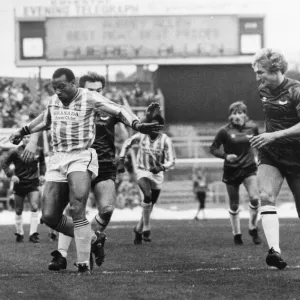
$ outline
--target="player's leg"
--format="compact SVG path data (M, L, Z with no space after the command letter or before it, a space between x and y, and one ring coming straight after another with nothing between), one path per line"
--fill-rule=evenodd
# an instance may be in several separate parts
M24 238L23 222L22 213L23 213L24 201L25 196L22 196L15 193L14 195L15 207L15 222L16 234L15 232L16 238L16 242L23 242Z
M150 233L150 217L152 209L152 197L151 182L149 178L143 177L138 180L138 184L143 194L144 198L141 205L142 207L142 211L143 227L142 231L144 232L149 231Z
M91 172L87 170L85 172L81 171L74 171L69 173L67 177L69 186L70 212L73 220L74 226L74 236L76 245L77 253L77 262L79 274L82 273L88 273L89 270L92 234L91 227L89 222L86 218L86 204L88 199L91 183Z
M226 184L226 187L229 198L229 213L232 230L234 236L234 240L235 244L239 245L243 244L241 231L239 213L240 213L239 206L239 185L237 184Z
M63 182L47 181L45 184L42 199L42 215L41 222L44 223L51 228L59 232L61 232L69 236L74 237L74 227L72 218L66 216L62 214L69 201L69 187L68 182Z
M261 212L262 226L269 248L269 252L266 261L268 265L277 267L277 268L282 269L287 265L282 259L280 255L281 251L279 245L279 221L275 205L276 199L278 195L283 182L284 178L282 174L279 169L274 166L266 164L261 164L258 168L258 173L257 177L261 203Z
M35 191L32 191L27 194L29 201L31 209L30 226L30 232L29 241L33 242L34 243L39 243L39 237L38 230L39 218L38 207L39 209L40 192L37 190L33 190Z
M206 196L206 192L199 192L199 212L202 212L202 219L205 220L206 220L205 209Z
M249 233L252 237L254 243L257 244L261 244L261 240L258 234L258 227L257 229L258 218L259 214L258 214L260 202L259 199L259 193L256 174L255 176L254 174L244 179L243 183L248 193L250 199L249 208L250 213L249 224Z
M296 206L298 216L300 219L300 174L287 174L286 176L286 180L293 194Z
M93 189L98 209L98 213L95 217L91 223L93 230L103 232L109 223L113 213L114 209L114 205L116 197L116 191L115 182L110 179L101 181L96 184Z
M58 233L58 243L57 250L56 250L51 253L52 259L48 266L48 269L52 271L59 271L67 268L67 256L70 245L73 238L62 233ZM71 217L70 215L69 206L67 206L64 212L64 215Z
M113 213L114 209L114 205L116 197L116 190L115 183L112 179L108 179L96 183L94 187L94 193L98 209L98 213L92 221L92 229L97 236L97 243L92 243L92 251L95 256L95 261L98 266L101 266L104 261L105 255L104 247L106 238L106 234L103 232L109 223Z
M198 221L199 220L198 216L201 210L201 200L200 202L201 197L200 192L197 192L196 194L196 198L198 202L198 208L196 214L194 218L194 220Z

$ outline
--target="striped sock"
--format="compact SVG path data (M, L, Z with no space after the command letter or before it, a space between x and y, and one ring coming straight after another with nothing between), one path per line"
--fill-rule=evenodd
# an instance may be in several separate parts
M65 215L62 215L62 217L58 224L57 225L54 229L59 232L64 234L70 237L74 237L74 226L72 218Z
M276 251L280 253L281 251L279 245L279 221L276 208L275 206L267 205L261 207L261 213L262 225L264 232L269 248L269 249L273 248Z
M90 224L87 219L82 219L84 220L78 220L74 221L74 231L75 239L77 254L77 262L80 263L84 263L88 265L89 265L89 260L90 256L91 246L92 233Z
M230 220L232 228L233 235L240 234L241 234L240 223L239 212L240 212L239 208L237 211L232 211L234 210L229 209Z
M251 230L257 228L258 218L259 216L258 211L259 205L255 206L253 206L250 202L249 204L249 211L250 215L249 222L249 229Z

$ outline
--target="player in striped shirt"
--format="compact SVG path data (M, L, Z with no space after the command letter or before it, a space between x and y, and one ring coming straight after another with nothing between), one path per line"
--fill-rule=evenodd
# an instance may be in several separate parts
M146 243L151 241L150 222L150 216L154 205L157 201L160 193L164 177L164 172L174 167L175 165L175 154L171 138L165 134L160 132L154 132L148 135L137 133L125 141L121 150L118 169L119 172L124 172L125 170L124 166L125 158L127 152L133 144L139 143L137 158L137 167L136 174L139 186L144 196L142 204L142 217L134 229L135 236L134 243L137 244L141 244L143 239ZM150 121L156 121L163 126L164 120L161 115L157 115Z
M43 196L42 221L50 227L71 237L75 237L78 263L78 274L90 274L89 262L92 239L94 243L98 243L98 237L91 234L90 225L86 218L85 211L92 178L98 175L98 164L96 151L90 147L94 140L96 114L101 111L118 117L127 125L140 132L147 133L158 130L162 127L157 124L150 124L140 123L139 119L123 106L118 105L96 92L76 87L74 74L69 68L58 68L52 76L52 83L55 93L50 99L45 113L34 120L26 126L20 129L10 137L11 143L18 144L23 136L50 128L51 132L54 155L50 159L46 177L46 183ZM72 218L63 215L63 211L69 202Z

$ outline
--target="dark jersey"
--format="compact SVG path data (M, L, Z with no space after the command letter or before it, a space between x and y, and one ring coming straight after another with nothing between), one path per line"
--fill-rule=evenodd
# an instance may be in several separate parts
M237 155L237 159L234 162L224 161L224 168L230 167L231 168L245 168L252 165L256 164L255 159L254 152L250 145L249 141L251 137L258 134L258 127L252 122L246 122L243 127L237 127L230 123L222 127L217 134L210 148L210 152L215 156L221 158L225 158L229 154L233 154ZM223 149L220 147L223 146Z
M16 176L20 179L20 183L27 182L31 180L38 179L40 175L45 175L46 168L44 154L41 148L37 149L34 161L30 162L31 163L26 163L22 160L21 156L26 146L22 145L14 149L9 152L3 161L3 165L2 166L4 171L8 177ZM11 171L9 167L13 163L15 167L14 171Z
M300 122L300 82L287 78L285 78L281 85L274 89L270 89L261 85L259 88L259 92L265 116L265 126L266 132L272 132L281 130L289 128ZM285 144L285 147L290 147L288 146L299 148L300 146L300 141L299 137L289 137L276 140L272 145L280 144L279 145Z
M96 151L98 156L99 169L101 169L101 164L105 165L115 163L115 126L120 120L116 117L107 115L103 113L97 115L96 123L96 131L95 138L94 142L92 146Z

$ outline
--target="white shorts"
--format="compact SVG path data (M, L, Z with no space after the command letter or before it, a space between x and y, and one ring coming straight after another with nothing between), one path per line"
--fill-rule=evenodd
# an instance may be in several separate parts
M68 174L77 171L85 172L88 170L92 172L92 178L95 178L98 174L98 162L97 155L95 149L89 148L90 149L72 151L68 153L64 152L59 152L55 153L50 157L49 162L47 166L47 171L45 177L46 181L59 182L67 182L67 178Z
M145 170L144 170L137 168L136 175L138 180L142 178L147 178L150 180L151 184L151 189L158 190L159 190L162 188L162 184L164 179L164 173L162 172L157 173L159 174L153 174L152 172Z

